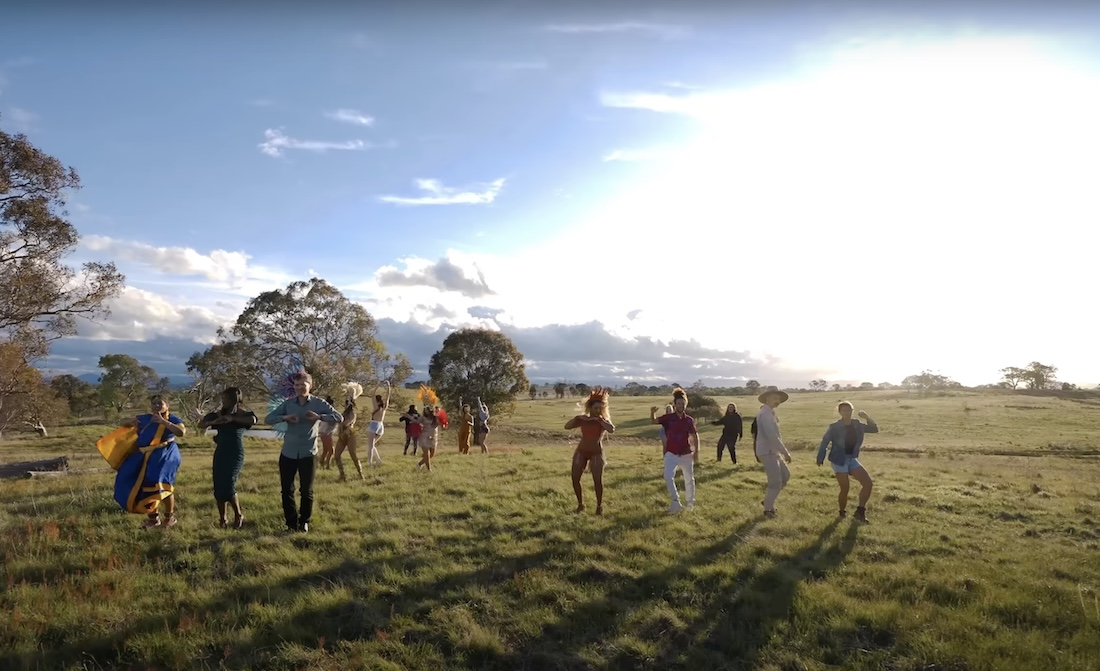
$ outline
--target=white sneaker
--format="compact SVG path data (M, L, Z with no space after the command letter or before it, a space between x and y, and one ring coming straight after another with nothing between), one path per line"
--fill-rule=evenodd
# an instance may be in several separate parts
M671 513L678 513L682 511L682 506L679 500L672 503L668 510Z

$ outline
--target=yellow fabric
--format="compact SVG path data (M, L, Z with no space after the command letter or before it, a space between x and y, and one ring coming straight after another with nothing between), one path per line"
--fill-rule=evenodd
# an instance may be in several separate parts
M116 429L98 440L96 444L98 450L108 463L112 469L117 470L125 460L136 448L138 433L136 427L124 426Z
M144 456L142 464L128 499L127 510L133 513L146 513L155 511L158 503L172 494L173 490L172 486L166 483L159 483L155 486L142 487L149 458L152 452L166 446L161 442L166 427L162 424L158 426L151 445L146 447L138 448ZM140 500L136 498L140 491L155 492Z

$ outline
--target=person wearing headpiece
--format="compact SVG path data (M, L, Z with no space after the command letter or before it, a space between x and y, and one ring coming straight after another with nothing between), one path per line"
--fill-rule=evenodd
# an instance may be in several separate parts
M774 386L769 386L757 397L761 405L756 419L757 431L755 443L756 456L764 465L767 475L767 486L763 501L764 515L770 518L776 516L775 504L779 494L789 481L791 473L787 465L791 462L791 456L781 438L776 410L778 406L789 399L789 395Z
M215 449L212 463L213 491L222 528L228 528L227 507L231 503L235 515L234 528L242 528L244 519L236 488L236 484L244 463L244 453L243 434L259 421L255 413L242 405L242 391L236 387L228 387L221 394L221 408L202 417L198 424L199 429L216 428Z
M685 485L686 506L690 511L695 505L694 455L698 448L698 434L694 418L686 413L687 401L687 393L678 387L673 390L673 412L657 417L658 406L651 407L651 423L659 424L665 429L666 439L664 450L664 477L671 500L669 512L676 513L683 509L675 481L676 470L682 471Z
M603 475L605 463L603 443L603 436L614 432L616 427L611 423L608 402L609 390L602 387L596 387L591 392L584 406L585 413L574 417L565 424L565 430L581 429L581 439L574 453L572 465L572 483L577 502L577 513L584 511L581 477L590 464L597 506L594 514L603 515Z
M368 426L368 438L370 450L368 460L368 465L373 466L377 460L379 466L383 463L377 448L377 444L384 432L384 417L389 404L392 392L392 388L389 381L385 379L384 384L387 390L385 399L380 395L374 395L374 406L370 422Z
M430 472L432 468L431 462L435 455L440 429L447 429L447 416L444 408L438 405L439 399L435 392L429 387L421 385L417 398L424 404L420 420L422 427L419 439L422 457L417 466L418 470L424 466Z
M319 397L311 395L312 376L303 369L293 375L295 395L284 400L265 417L265 424L272 425L285 421L286 427L279 462L281 493L285 521L289 531L309 532L314 498L313 490L319 441L318 437L319 423L323 421L341 422L343 417L336 409ZM294 484L296 477L299 481L300 506L296 507L294 497Z
M345 397L345 408L342 415L342 419L337 428L337 444L335 450L335 459L339 473L339 481L346 482L346 475L342 459L343 452L347 450L357 471L360 479L364 479L361 463L357 456L357 436L355 430L357 415L356 399L362 394L363 390L361 384L354 382L347 382L341 386Z

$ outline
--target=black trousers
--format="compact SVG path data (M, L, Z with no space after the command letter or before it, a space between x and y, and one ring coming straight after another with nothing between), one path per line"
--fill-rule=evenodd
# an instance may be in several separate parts
M728 448L730 456L735 465L737 461L735 449L737 438L737 436L727 436L723 435L719 439L717 446L717 457L718 461L721 461L724 448Z
M315 472L315 456L298 459L292 459L280 454L279 463L282 500L286 526L291 529L299 529L302 524L310 522L313 508L313 487ZM294 492L295 475L299 477L299 489L301 501L300 511L295 507Z
M413 454L416 455L417 440L410 434L406 433L405 440L404 450L403 454L407 454L410 444L413 448Z

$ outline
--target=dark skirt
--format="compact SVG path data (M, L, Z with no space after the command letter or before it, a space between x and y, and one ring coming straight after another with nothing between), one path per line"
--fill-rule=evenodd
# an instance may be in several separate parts
M222 501L228 501L237 495L236 484L244 462L244 451L243 446L217 446L214 452L213 459L213 488L215 499Z

